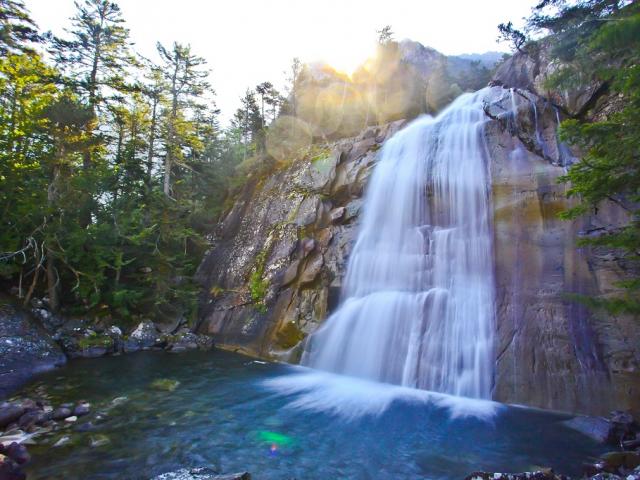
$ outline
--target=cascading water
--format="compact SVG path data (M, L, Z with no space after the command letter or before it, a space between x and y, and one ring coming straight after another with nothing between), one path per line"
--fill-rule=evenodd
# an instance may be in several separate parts
M385 143L369 184L361 228L347 268L340 307L308 341L301 363L315 368L373 380L473 398L490 398L493 378L494 285L492 243L489 210L489 179L483 127L486 120L483 110L483 98L488 90L462 96L437 117L420 117Z

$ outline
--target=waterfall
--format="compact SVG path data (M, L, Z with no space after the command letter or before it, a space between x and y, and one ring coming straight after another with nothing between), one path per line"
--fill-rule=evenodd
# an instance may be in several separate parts
M460 97L436 118L425 116L416 120L385 143L367 189L362 224L350 257L339 307L307 342L301 363L314 368L378 381L473 398L490 398L493 379L494 279L489 197L490 183L484 133L483 99L487 89Z

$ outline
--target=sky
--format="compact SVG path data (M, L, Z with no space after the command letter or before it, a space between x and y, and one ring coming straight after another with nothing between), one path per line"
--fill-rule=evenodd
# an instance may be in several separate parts
M190 44L194 53L206 59L211 73L210 80L216 91L216 101L222 112L222 121L226 122L232 115L246 89L264 81L269 81L282 88L292 57L298 57L304 62L323 61L349 74L375 50L376 31L389 24L397 41L408 37L448 55L508 50L508 45L496 43L498 24L510 20L519 26L537 0L238 0L118 0L137 51L157 62L156 41L169 45L174 41ZM73 0L25 0L25 4L42 30L61 35L70 25L69 19L74 13Z

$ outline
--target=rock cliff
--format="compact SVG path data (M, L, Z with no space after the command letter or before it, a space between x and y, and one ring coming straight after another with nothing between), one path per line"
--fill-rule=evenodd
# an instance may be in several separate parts
M614 252L576 246L576 239L582 235L597 235L626 222L625 212L613 203L601 206L592 215L575 222L561 221L556 215L569 205L565 186L557 181L575 159L567 147L557 140L557 124L564 115L604 115L615 99L605 99L605 87L597 84L576 92L550 92L543 89L542 78L553 67L543 55L535 59L516 55L498 69L485 108L487 119L485 132L490 161L497 298L496 376L493 396L497 401L599 415L615 408L640 410L640 333L631 318L593 313L571 299L568 294L610 295L616 291L613 283L628 274ZM212 247L199 268L198 277L203 286L198 332L212 335L219 345L257 356L294 362L298 361L303 339L317 328L339 301L340 284L357 230L362 193L381 144L404 124L399 121L382 126L368 128L357 137L334 142L311 158L299 159L263 179L251 179L212 237Z

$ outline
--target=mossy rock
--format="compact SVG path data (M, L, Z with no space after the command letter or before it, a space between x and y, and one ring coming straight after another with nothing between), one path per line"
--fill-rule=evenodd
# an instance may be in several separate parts
M77 344L80 349L84 350L96 347L109 348L113 347L114 342L112 338L107 335L90 335L92 336L83 337L78 340Z
M152 389L160 391L172 392L179 386L180 382L176 380L170 379L156 379L149 385Z
M299 329L295 322L288 322L277 332L276 337L276 344L281 348L285 349L289 349L293 347L297 344L304 339L304 334Z

